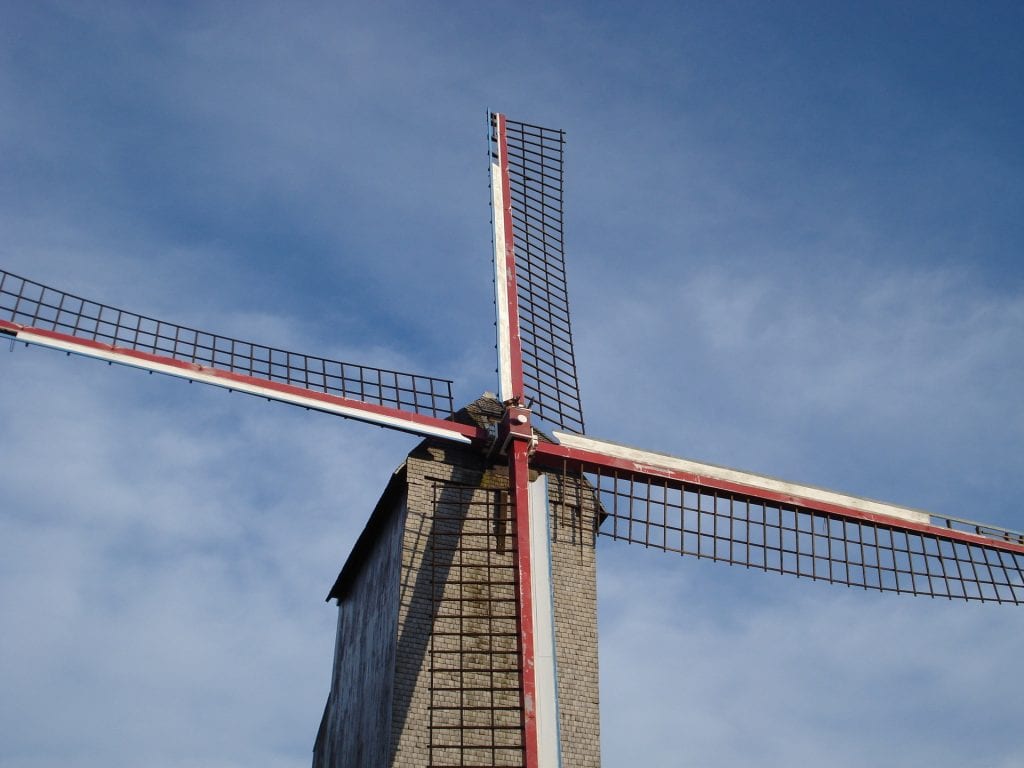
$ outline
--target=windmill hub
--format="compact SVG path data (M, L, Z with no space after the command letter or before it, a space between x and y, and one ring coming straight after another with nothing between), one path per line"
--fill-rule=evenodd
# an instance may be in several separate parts
M500 447L500 453L506 453L510 442L514 440L527 441L528 448L532 448L534 440L533 430L530 424L530 411L520 406L514 405L507 405L498 426L498 440Z

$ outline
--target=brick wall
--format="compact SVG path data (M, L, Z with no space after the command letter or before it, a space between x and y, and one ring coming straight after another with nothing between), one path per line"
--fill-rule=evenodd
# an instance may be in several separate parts
M555 634L560 712L560 729L564 768L596 768L600 765L597 612L596 592L595 507L593 496L576 481L548 473L548 485L555 621Z
M453 445L426 441L410 454L405 465L404 516L397 584L397 631L393 637L394 683L389 690L391 763L396 768L423 768L430 765L522 765L516 625L514 617L514 537L509 517L505 458L490 462L482 454ZM548 474L548 482L562 756L564 768L592 768L600 765L594 527L594 499L574 481ZM339 679L334 696L340 700L362 694ZM392 604L390 596L359 596L353 594L349 599Z

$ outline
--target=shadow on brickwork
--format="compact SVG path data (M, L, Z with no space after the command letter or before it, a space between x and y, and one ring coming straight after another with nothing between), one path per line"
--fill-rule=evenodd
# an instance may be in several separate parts
M404 568L401 600L408 609L398 637L398 658L405 674L419 674L425 669L429 685L428 734L430 756L446 764L515 765L520 763L521 745L518 644L515 604L515 557L506 492L444 480L431 485L430 514L420 515L411 509L406 532L417 526L411 542L414 557L422 557L421 567ZM396 686L393 713L394 734L403 733L415 705L413 681L406 679Z

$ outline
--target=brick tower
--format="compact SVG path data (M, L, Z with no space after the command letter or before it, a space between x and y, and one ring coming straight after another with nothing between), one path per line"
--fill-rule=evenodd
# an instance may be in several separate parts
M487 452L429 439L417 446L393 475L328 596L339 604L337 636L330 692L314 748L313 768L461 766L515 766L523 764L521 699L516 610L515 541L508 498L507 459ZM547 495L561 760L564 768L600 765L599 730L594 497L574 479L546 472ZM486 395L458 413L455 419L489 428L501 418L502 405Z

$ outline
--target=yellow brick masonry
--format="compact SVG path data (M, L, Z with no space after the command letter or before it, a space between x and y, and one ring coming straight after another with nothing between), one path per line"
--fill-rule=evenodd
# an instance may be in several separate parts
M515 687L518 674L484 672L515 656L514 620L500 618L514 595L511 584L469 585L448 582L501 581L514 559L510 529L504 532L501 521L477 512L500 507L508 481L503 458L491 463L472 450L427 441L409 456L406 466L406 516L403 540L392 731L393 767L420 768L432 764L521 766L518 694L465 688ZM550 526L563 767L595 768L600 765L595 564L593 496L578 487L578 482L549 474ZM462 550L445 563L445 547L453 542L457 531L462 537ZM462 725L449 731L435 728L431 752L431 703L434 725ZM462 686L462 692L437 692L448 684ZM461 605L462 621L445 618ZM471 709L442 709L462 705ZM434 609L442 614L431 621Z

